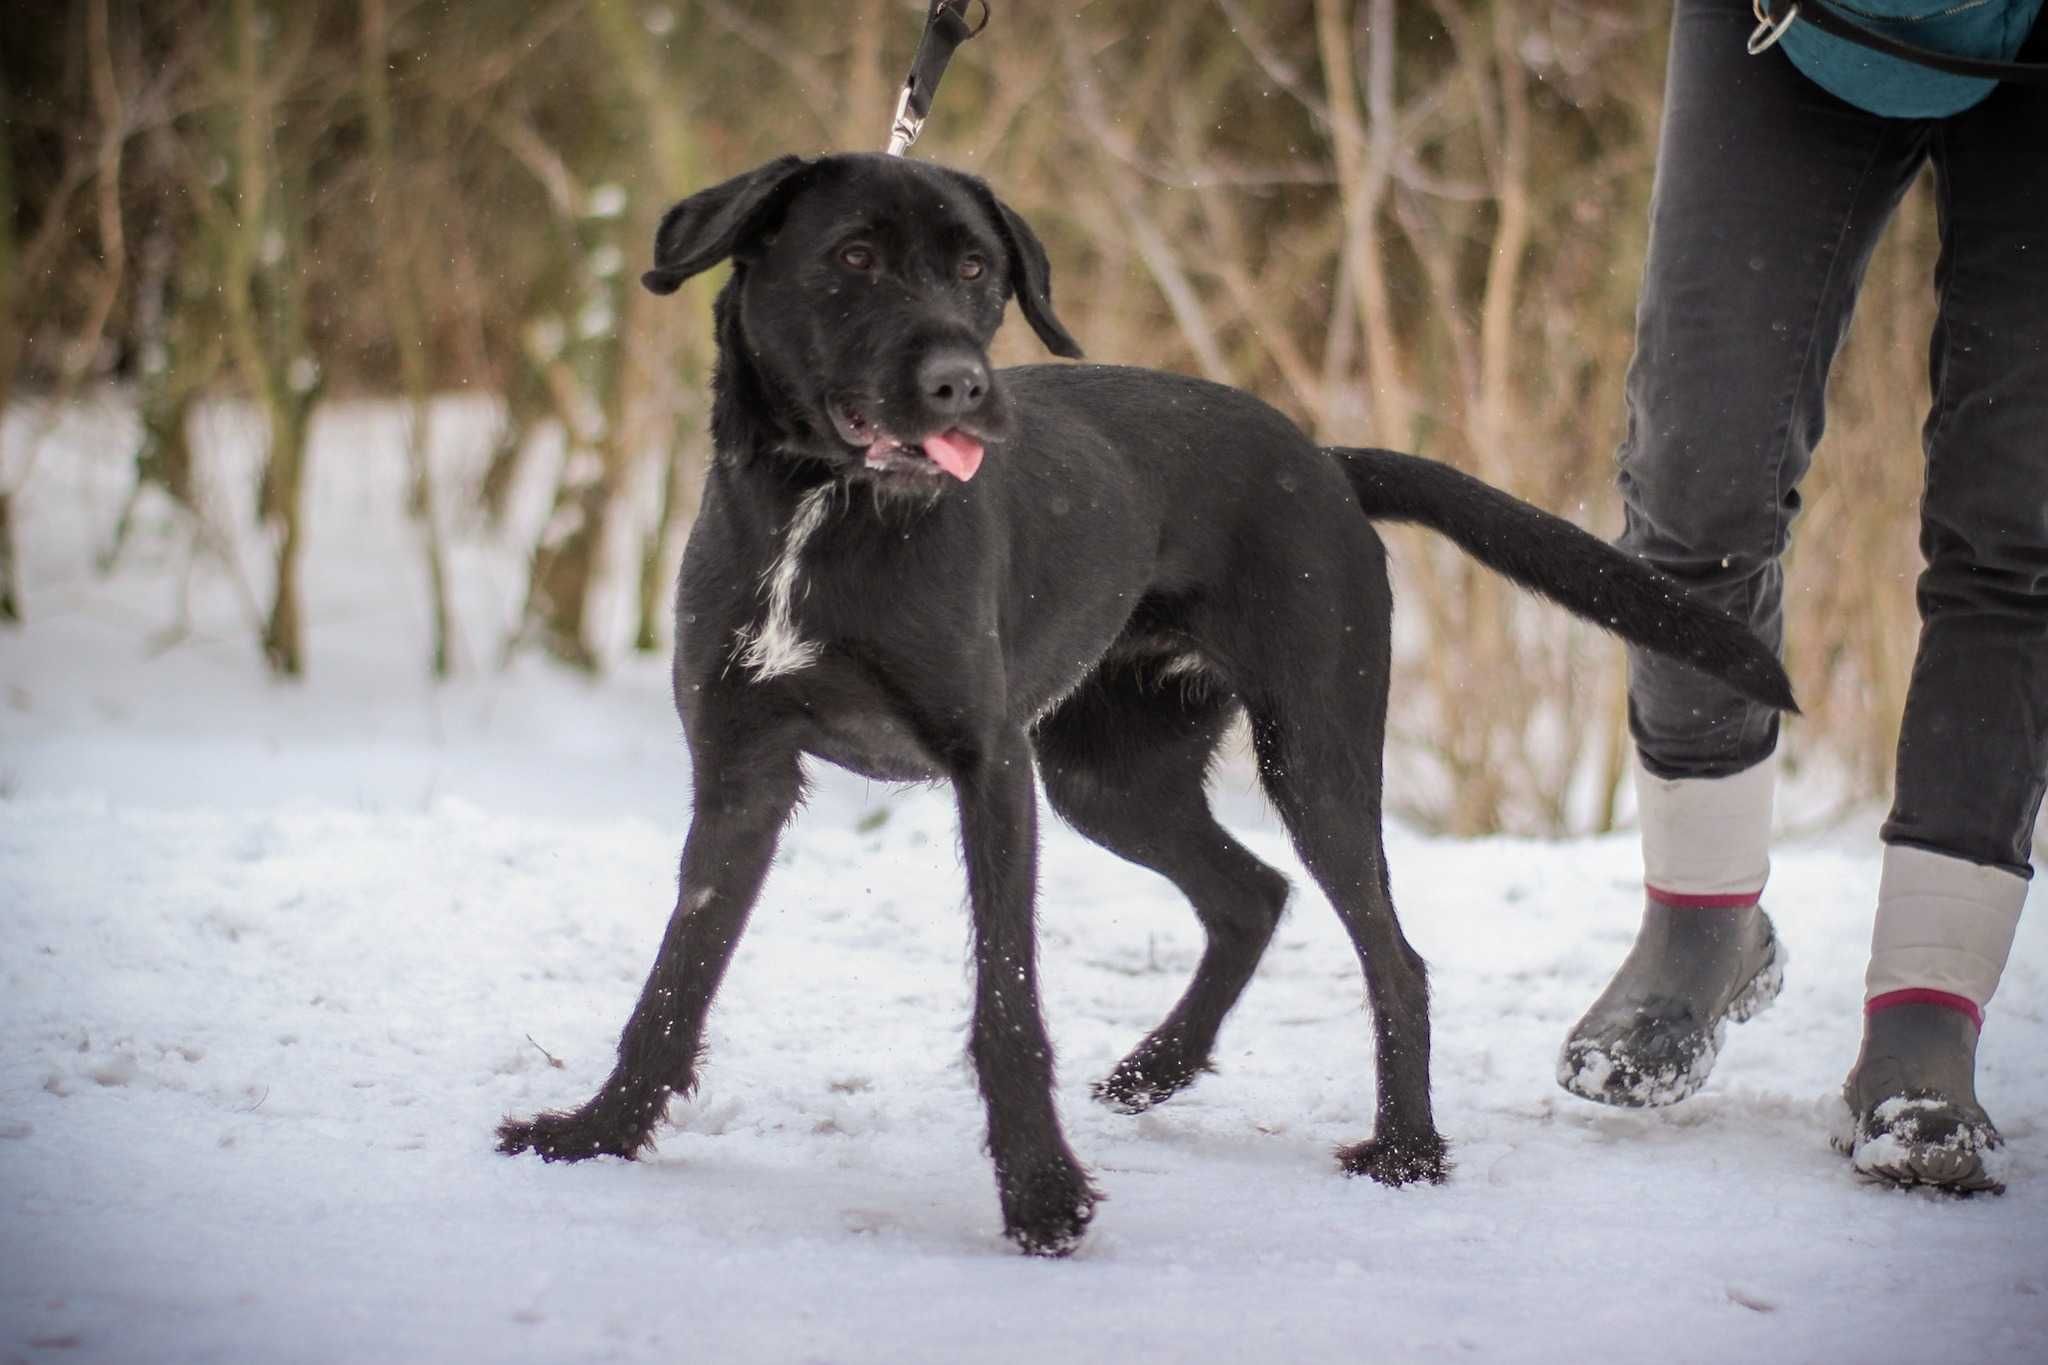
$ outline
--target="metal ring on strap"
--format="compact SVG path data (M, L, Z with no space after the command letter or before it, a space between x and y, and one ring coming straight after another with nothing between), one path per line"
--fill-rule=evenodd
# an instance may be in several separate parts
M1759 55L1776 45L1798 16L1800 7L1796 2L1789 6L1782 18L1774 19L1766 7L1766 0L1752 0L1752 9L1759 23L1747 41L1747 51L1751 56Z

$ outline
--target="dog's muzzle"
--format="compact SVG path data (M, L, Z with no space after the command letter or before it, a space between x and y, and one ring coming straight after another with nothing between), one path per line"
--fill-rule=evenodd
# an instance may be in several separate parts
M941 413L938 420L947 424L916 438L897 435L869 416L870 406L857 398L837 397L828 402L828 412L837 435L849 445L864 449L863 464L880 473L930 477L948 475L963 482L971 479L981 466L986 450L982 433L948 419L954 415ZM964 382L957 373L950 381L956 385Z

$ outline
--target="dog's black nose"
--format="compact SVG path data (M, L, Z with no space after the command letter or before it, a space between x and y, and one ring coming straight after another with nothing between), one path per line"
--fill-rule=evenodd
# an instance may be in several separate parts
M990 382L988 368L977 354L962 348L937 350L925 358L918 367L918 380L921 393L935 414L943 418L956 418L972 412L980 406L987 394Z

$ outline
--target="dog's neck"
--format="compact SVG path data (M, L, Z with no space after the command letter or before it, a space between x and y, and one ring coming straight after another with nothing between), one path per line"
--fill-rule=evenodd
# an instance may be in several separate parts
M709 424L717 463L736 470L760 470L771 474L773 482L789 485L792 500L834 476L823 461L803 456L803 450L819 441L820 435L800 404L755 361L747 341L738 303L744 266L736 268L714 303L718 357L712 379L713 400Z

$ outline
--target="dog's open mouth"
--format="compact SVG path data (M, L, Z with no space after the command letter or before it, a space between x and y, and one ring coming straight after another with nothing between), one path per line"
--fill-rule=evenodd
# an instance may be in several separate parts
M872 421L864 408L854 401L839 399L828 404L833 425L841 438L851 445L865 448L864 466L877 472L923 477L947 475L964 482L972 478L982 462L986 450L980 436L957 426L910 441L899 438Z

